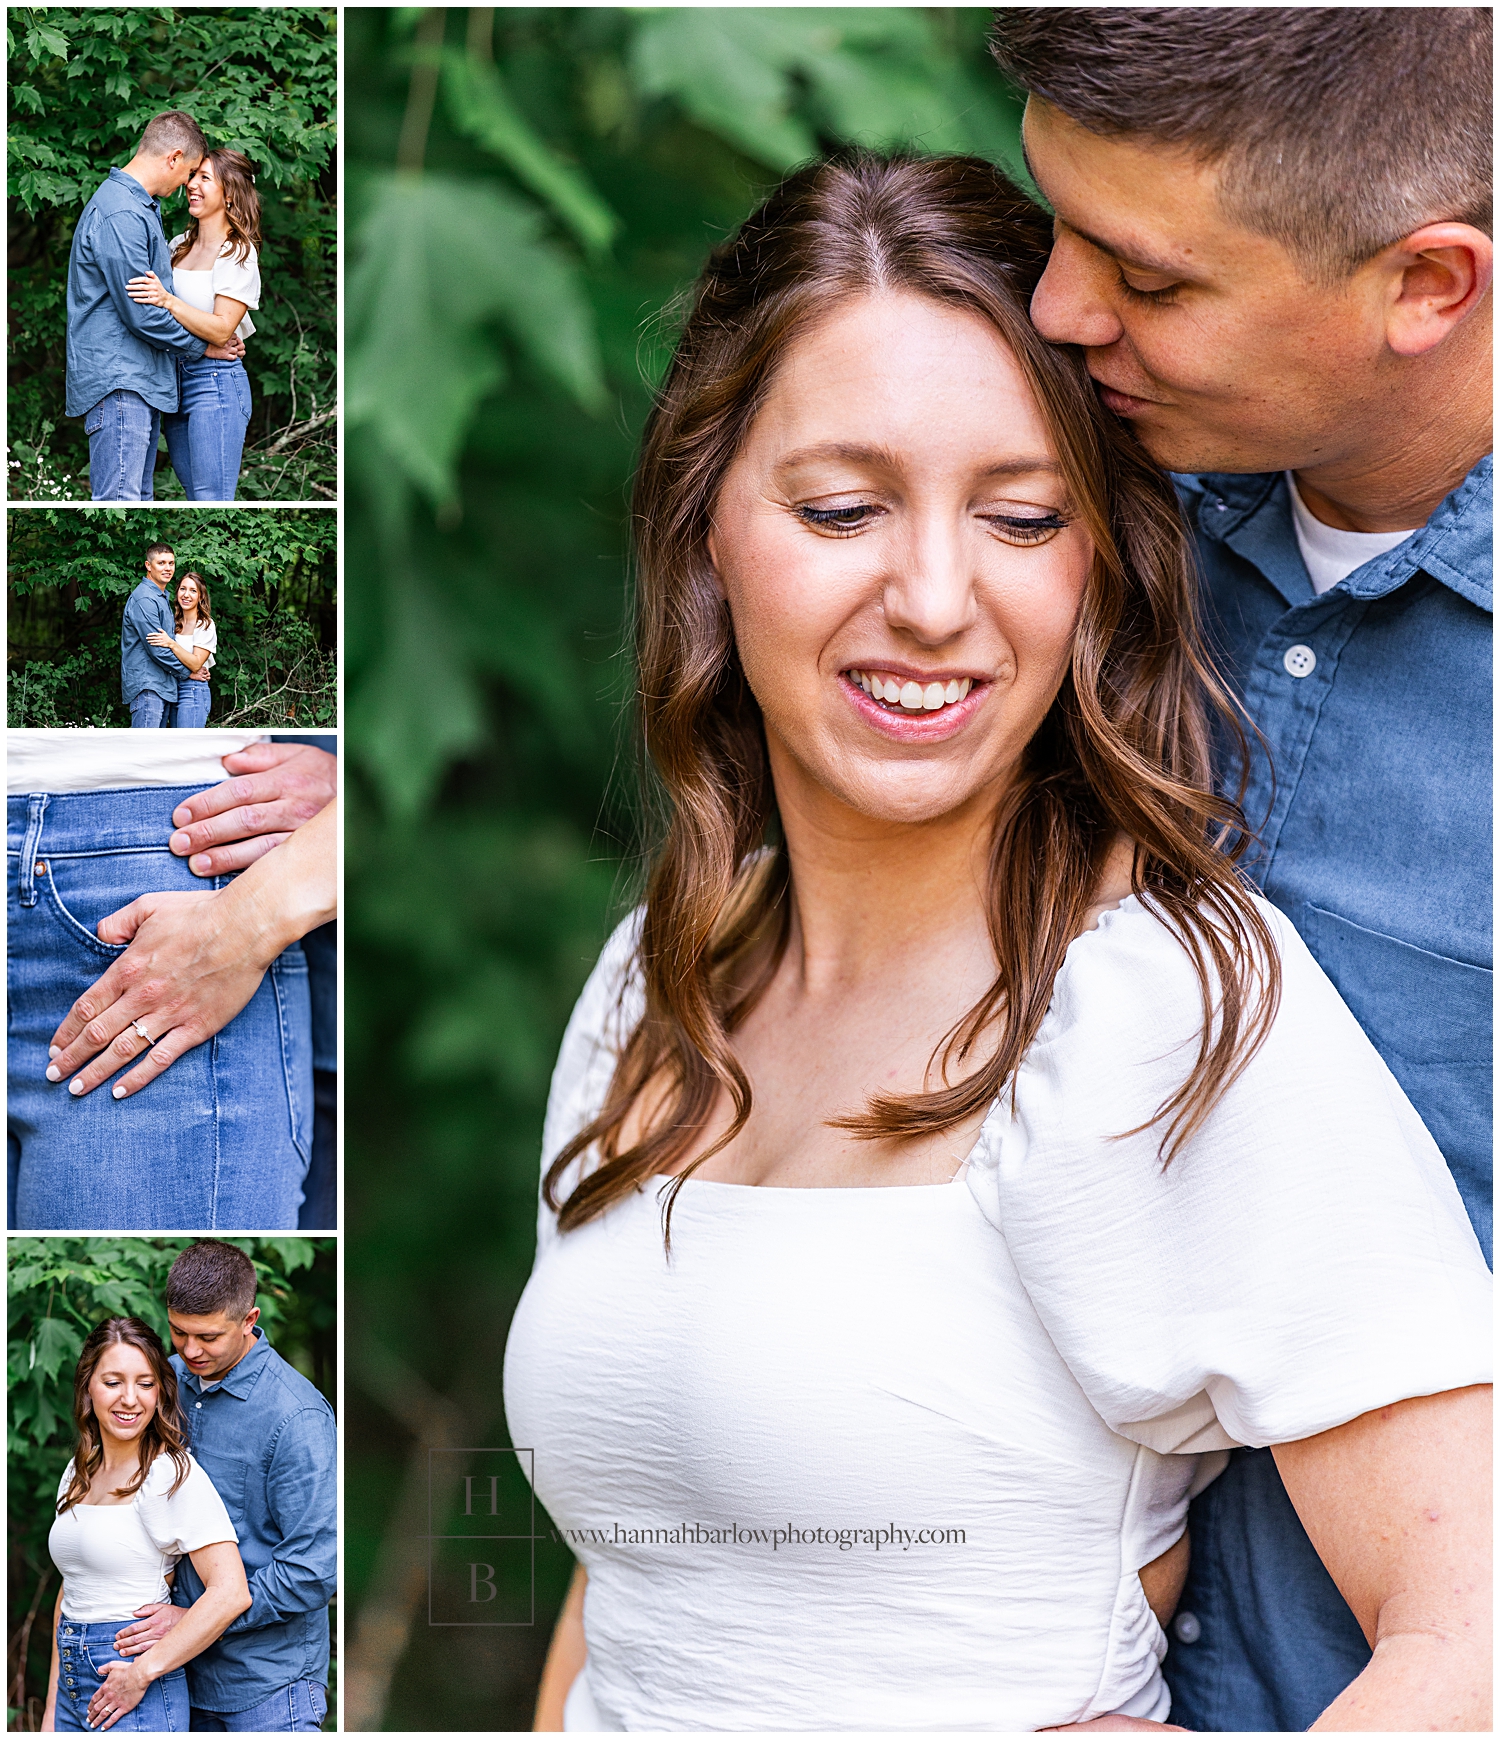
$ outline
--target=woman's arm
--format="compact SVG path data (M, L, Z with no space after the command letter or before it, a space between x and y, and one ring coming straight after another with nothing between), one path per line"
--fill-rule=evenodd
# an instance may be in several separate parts
M96 931L105 942L129 947L75 1004L52 1038L47 1078L56 1081L87 1062L68 1087L76 1095L91 1091L129 1061L139 1064L112 1090L121 1099L155 1079L178 1058L219 1031L251 1000L267 968L286 947L337 914L337 802L333 802L222 889L214 892L146 895L100 922ZM155 1042L149 1050L131 1023L139 1020Z
M52 1628L51 1659L48 1687L40 1731L56 1731L56 1699L58 1694L60 1665L57 1642L57 1631L60 1620L63 1591L60 1586L54 1608Z
M146 636L148 643L170 650L193 674L199 671L210 655L207 648L185 647L173 637L161 632L152 632Z
M188 332L212 345L224 345L230 340L246 314L248 305L227 296L216 294L212 313L196 308L165 288L155 274L149 273L127 280L126 289L133 301L164 307Z
M1491 1725L1491 1389L1479 1386L1398 1402L1307 1440L1275 1447L1276 1464L1303 1525L1374 1650L1369 1665L1312 1726L1314 1731L1487 1731Z
M583 1607L588 1575L581 1562L576 1568L555 1627L539 1686L533 1730L537 1732L560 1732L564 1730L563 1713L567 1695L586 1661L586 1647L583 1625Z
M107 1677L89 1704L89 1721L99 1730L107 1729L138 1704L151 1684L205 1650L251 1602L243 1564L237 1546L229 1541L204 1546L188 1555L206 1589L163 1638L135 1660L105 1662L101 1670Z

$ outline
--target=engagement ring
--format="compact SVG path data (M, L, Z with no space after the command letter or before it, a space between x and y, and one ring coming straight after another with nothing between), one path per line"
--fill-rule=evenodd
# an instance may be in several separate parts
M146 1030L140 1020L133 1020L131 1024L137 1032L148 1045L155 1042Z

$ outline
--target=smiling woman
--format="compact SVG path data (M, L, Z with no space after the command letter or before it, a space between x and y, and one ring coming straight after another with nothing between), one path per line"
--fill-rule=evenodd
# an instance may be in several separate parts
M1079 355L1043 343L1026 320L1050 227L988 163L853 155L795 173L707 263L645 434L635 500L640 725L671 813L642 907L610 940L563 1039L545 1126L538 1257L507 1345L505 1395L513 1442L530 1445L536 1492L581 1559L543 1682L536 1723L543 1730L1007 1730L1164 1724L1163 1636L1187 1568L1186 1507L1237 1444L1269 1445L1326 1563L1370 1635L1397 1625L1478 1637L1483 1582L1488 1273L1442 1156L1293 930L1237 873L1241 819L1208 778L1209 717L1233 720L1195 633L1191 565L1168 483L1099 407ZM1484 1646L1459 1644L1439 1683L1416 1652L1385 1649L1320 1725L1471 1726L1485 1694Z

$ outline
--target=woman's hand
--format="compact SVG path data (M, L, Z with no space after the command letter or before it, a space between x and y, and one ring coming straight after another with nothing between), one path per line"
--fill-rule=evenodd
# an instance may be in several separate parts
M1122 1730L1189 1731L1181 1726L1115 1714L1110 1714L1087 1721L1064 1726L1040 1729L1041 1731L1064 1732Z
M140 1661L111 1661L103 1663L99 1671L106 1677L89 1704L88 1721L97 1730L108 1730L124 1715L136 1707L150 1687L151 1679Z
M68 1087L75 1097L88 1093L128 1063L139 1060L139 1066L113 1089L119 1099L152 1081L182 1055L218 1032L251 1000L279 947L269 951L225 900L228 889L216 892L147 894L104 920L96 928L101 941L130 947L78 1001L52 1038L47 1078L56 1081L81 1068ZM153 1042L150 1046L133 1023L138 1020Z
M173 298L154 273L148 272L144 275L128 279L126 286L127 292L135 302L170 308Z
M99 922L99 939L128 949L76 1003L51 1040L46 1078L58 1082L75 1069L82 1069L68 1085L73 1096L86 1094L129 1062L137 1064L112 1090L114 1098L125 1098L162 1074L178 1058L222 1029L249 1002L271 962L290 944L337 914L337 809L330 803L318 816L223 889L215 892L148 894Z
M210 680L207 669L198 670L190 672L190 679L195 680L207 681Z

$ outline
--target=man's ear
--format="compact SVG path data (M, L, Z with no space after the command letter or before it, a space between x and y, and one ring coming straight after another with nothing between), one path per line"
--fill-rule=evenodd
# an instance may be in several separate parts
M1453 221L1428 224L1387 249L1382 257L1390 270L1390 291L1386 314L1386 336L1389 347L1397 355L1417 357L1436 348L1474 311L1489 289L1493 270L1493 240L1474 226Z
M252 1308L247 1314L243 1326L247 1329L253 1328L257 1323L261 1314L261 1309L257 1306Z

